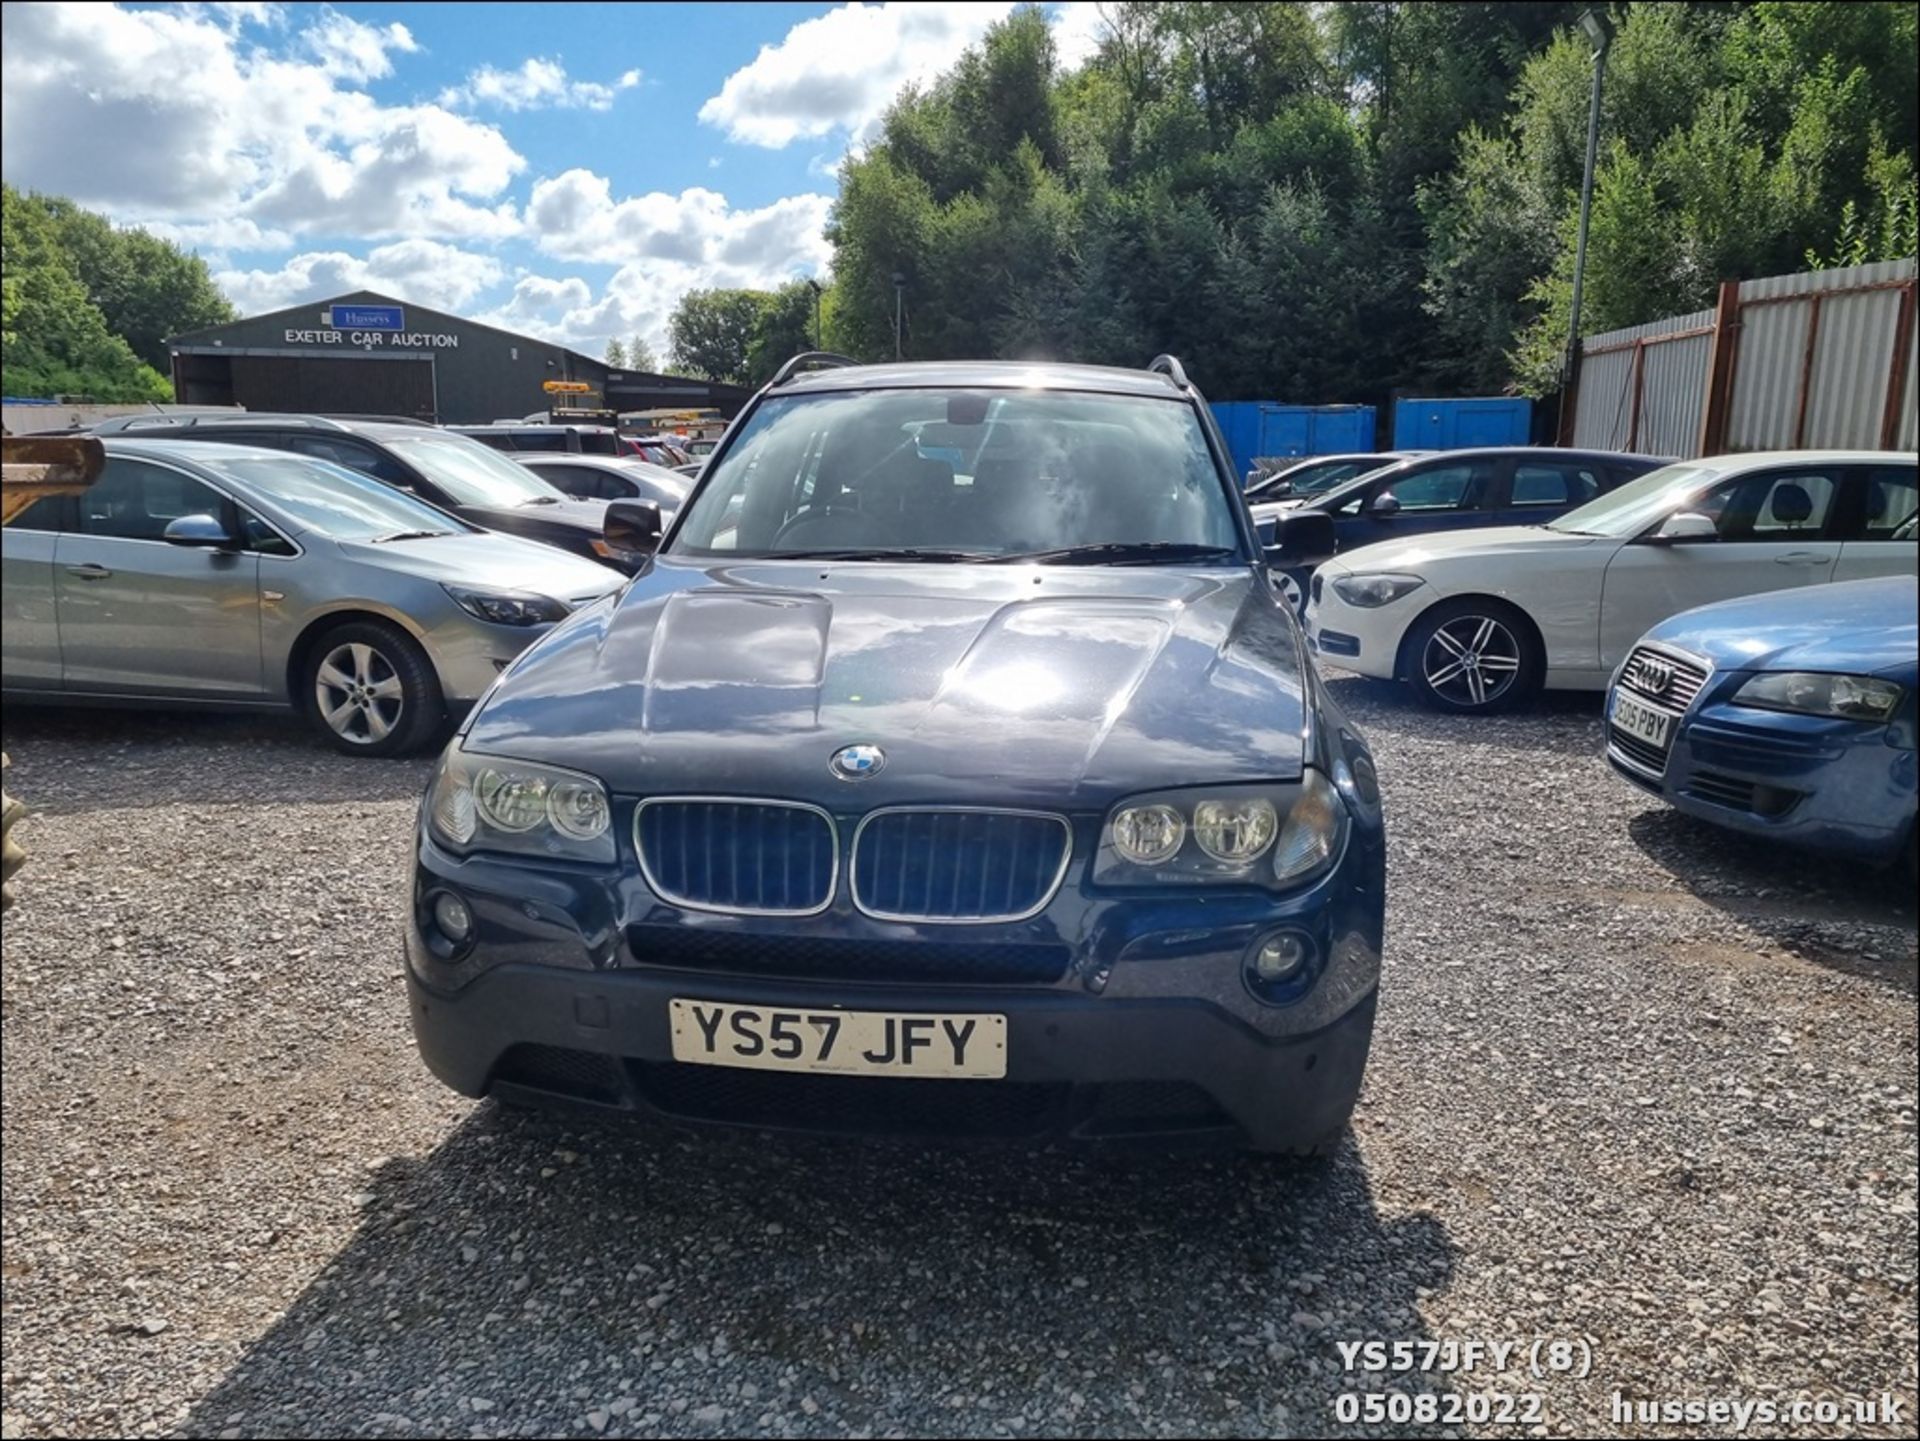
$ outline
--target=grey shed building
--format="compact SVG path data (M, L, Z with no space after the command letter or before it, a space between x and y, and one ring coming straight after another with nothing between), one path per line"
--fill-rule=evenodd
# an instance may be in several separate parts
M593 397L549 392L546 382L586 384L605 406L618 410L713 408L731 418L749 395L742 387L684 377L611 370L605 363L568 348L362 290L169 338L175 400L186 405L237 405L257 411L400 415L444 423L471 424L526 416L553 403L578 404Z

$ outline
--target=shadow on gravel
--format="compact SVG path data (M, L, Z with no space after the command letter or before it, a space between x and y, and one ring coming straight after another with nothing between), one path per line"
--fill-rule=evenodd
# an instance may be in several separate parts
M186 804L235 805L416 799L425 785L432 752L396 761L353 757L328 748L294 715L146 711L9 704L0 742L12 760L7 786L36 811L54 814Z
M1436 737L1452 728L1477 741L1508 746L1526 742L1528 721L1599 720L1601 711L1601 692L1546 690L1522 708L1488 717L1449 715L1430 709L1418 699L1410 685L1335 671L1324 673L1332 696L1365 727L1378 726L1398 731L1406 723Z
M1664 806L1641 812L1628 822L1628 832L1641 851L1699 900L1764 933L1773 944L1800 957L1851 974L1867 976L1913 995L1917 988L1913 958L1915 898L1898 874L1781 846L1719 828ZM1880 936L1865 934L1867 928L1889 932ZM1888 945L1902 948L1896 955L1885 954Z
M1366 1378L1343 1376L1334 1340L1425 1340L1415 1288L1446 1288L1455 1248L1431 1216L1382 1221L1355 1146L1317 1173L1241 1157L1101 1156L927 1148L733 1133L697 1135L482 1105L425 1160L388 1160L374 1176L358 1233L183 1423L187 1434L472 1434L587 1435L590 1410L607 1434L753 1434L772 1411L781 1431L977 1435L1018 1414L1027 1433L1128 1434L1179 1424L1183 1434L1327 1434L1334 1396ZM603 1408L626 1395L634 1404L610 1417Z

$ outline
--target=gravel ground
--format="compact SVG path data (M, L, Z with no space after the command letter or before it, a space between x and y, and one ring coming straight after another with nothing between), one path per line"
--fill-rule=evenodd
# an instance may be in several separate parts
M1491 723L1436 719L1370 682L1334 684L1375 743L1392 814L1389 956L1374 1057L1352 1145L1317 1173L1244 1158L1105 1157L654 1133L478 1106L439 1090L415 1060L403 1015L397 939L409 828L427 765L339 759L280 722L22 711L7 717L10 785L35 804L24 900L7 919L4 974L4 1423L6 1435L1329 1434L1336 1426L1332 1398L1389 1382L1341 1371L1340 1340L1588 1341L1591 1373L1530 1380L1522 1368L1397 1379L1409 1396L1544 1394L1543 1434L1620 1434L1609 1400L1899 1397L1906 1417L1892 1426L1755 1426L1754 1434L1912 1434L1916 1392L1916 939L1913 913L1877 879L1723 837L1664 810L1606 773L1591 699ZM1514 1434L1486 1422L1450 1434Z

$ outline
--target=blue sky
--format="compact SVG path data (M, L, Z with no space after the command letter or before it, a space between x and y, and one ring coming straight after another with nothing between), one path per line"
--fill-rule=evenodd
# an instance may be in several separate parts
M142 224L200 252L239 308L251 313L367 287L600 352L609 336L641 334L661 349L672 304L690 287L770 284L823 270L830 256L821 235L841 158L864 141L898 89L941 72L1010 4L5 4L0 169L13 185L66 195L125 224ZM1047 4L1063 61L1077 63L1095 44L1100 23L1093 3Z

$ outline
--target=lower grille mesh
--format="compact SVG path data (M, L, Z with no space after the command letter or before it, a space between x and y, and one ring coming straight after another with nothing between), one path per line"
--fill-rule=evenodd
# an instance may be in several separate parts
M758 933L744 934L684 926L635 926L627 930L631 952L642 964L752 975L887 982L948 981L967 983L1046 984L1065 975L1071 954L1065 946L1039 943L907 942Z

